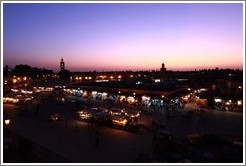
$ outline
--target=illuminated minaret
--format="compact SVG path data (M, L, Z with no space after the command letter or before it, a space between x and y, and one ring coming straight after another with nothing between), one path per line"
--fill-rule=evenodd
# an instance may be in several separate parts
M65 69L65 64L63 60L63 58L61 58L60 67L60 71L64 71Z

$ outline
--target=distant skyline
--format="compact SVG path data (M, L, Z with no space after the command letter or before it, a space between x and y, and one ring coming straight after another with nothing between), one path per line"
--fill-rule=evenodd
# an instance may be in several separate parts
M243 68L243 3L106 3L72 3L3 3L3 66L8 65L12 67L19 64L25 64L41 68L51 69L57 72L60 70L60 61L62 57L65 62L65 69L72 71L94 71L147 70L159 70L163 62L168 70L195 70L213 68L217 67L222 68Z

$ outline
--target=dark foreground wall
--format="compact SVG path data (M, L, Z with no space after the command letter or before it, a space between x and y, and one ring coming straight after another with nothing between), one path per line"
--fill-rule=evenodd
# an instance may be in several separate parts
M71 163L71 161L70 161L65 158L46 148L45 148L34 142L29 139L25 138L22 136L9 130L5 129L4 133L3 142L3 163Z

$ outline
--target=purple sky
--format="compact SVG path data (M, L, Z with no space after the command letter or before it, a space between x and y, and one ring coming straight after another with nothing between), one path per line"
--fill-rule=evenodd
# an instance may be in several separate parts
M95 70L99 71L124 70L159 70L163 61L168 70L186 70L206 68L243 68L243 4L236 3L186 4L169 4L165 3L159 4L81 4L17 4L5 3L3 6L3 64L13 67L18 64L27 64L34 67L47 68L55 71L59 71L59 63L62 56L64 58L66 69L73 71L84 71Z

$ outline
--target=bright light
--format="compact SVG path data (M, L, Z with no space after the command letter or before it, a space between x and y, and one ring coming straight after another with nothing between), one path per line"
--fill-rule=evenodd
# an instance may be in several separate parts
M3 97L3 102L6 103L10 102L11 103L15 103L19 102L19 99L8 97Z
M92 91L92 96L95 100L97 93L97 91Z
M125 126L127 122L127 119L126 119L122 117L117 117L119 118L115 117L117 118L112 120L113 124L121 126Z
M135 83L138 84L136 85L141 84L143 83L139 81Z
M96 82L108 82L108 80L96 80Z
M135 102L135 101L134 97L130 96L128 98L127 96L127 101L131 104Z
M85 112L81 111L79 113L80 118L83 119L87 119L87 120L91 118L93 116L91 114L86 112L85 110Z
M106 78L106 76L100 75L99 78L104 79Z
M216 98L215 100L214 98L215 102L222 102L222 99L220 99Z
M103 94L102 92L102 99L105 100L106 99L108 94L104 92Z
M120 96L120 101L122 101L126 99L126 96Z
M48 87L44 90L47 91L53 91L55 89L51 87Z
M5 119L4 122L6 126L9 126L10 122L10 119Z
M18 80L14 78L12 81L13 81L13 83L14 85L17 81Z
M150 97L144 96L142 96L142 100L150 100Z
M21 89L21 93L28 94L33 94L33 92L32 91L22 90Z
M183 98L183 99L187 101L188 100L188 96L181 97ZM198 98L199 100L199 97Z
M20 91L17 89L11 89L11 91L16 93Z

